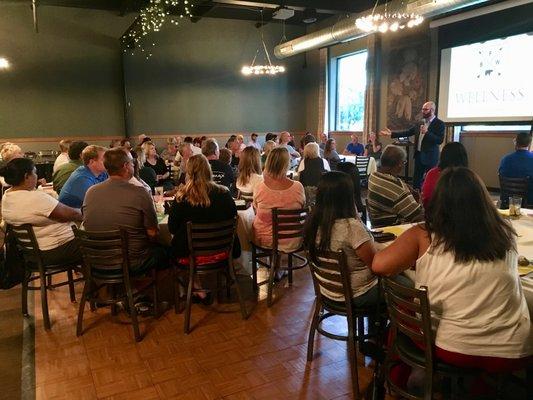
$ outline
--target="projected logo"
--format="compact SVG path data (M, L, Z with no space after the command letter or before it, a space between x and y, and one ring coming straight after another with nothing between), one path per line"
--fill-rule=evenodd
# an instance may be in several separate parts
M478 49L479 63L479 69L477 75L477 79L486 79L490 78L499 77L502 75L500 67L503 53L503 47L495 47L487 49L485 48Z

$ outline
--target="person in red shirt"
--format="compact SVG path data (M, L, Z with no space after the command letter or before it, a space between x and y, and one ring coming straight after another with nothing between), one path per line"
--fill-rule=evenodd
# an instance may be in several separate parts
M439 165L431 169L427 173L422 188L422 199L424 208L426 211L432 196L441 173L446 167L468 167L468 156L465 148L460 142L450 142L444 146L440 155Z

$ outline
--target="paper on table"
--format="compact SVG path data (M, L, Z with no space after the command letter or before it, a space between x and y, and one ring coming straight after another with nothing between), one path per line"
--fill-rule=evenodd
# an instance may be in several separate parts
M533 265L528 265L530 266L518 266L518 272L520 276L524 276L528 274L533 272Z
M391 233L397 236L399 236L409 228L404 225L400 225L402 226L391 226L380 228L378 229L382 231L382 232Z

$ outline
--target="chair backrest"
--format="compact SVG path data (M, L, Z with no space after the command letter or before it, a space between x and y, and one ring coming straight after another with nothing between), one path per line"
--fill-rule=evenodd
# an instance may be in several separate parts
M194 260L196 256L208 256L218 254L225 253L231 256L237 223L236 217L231 219L214 223L199 223L187 222L187 229L188 245L190 253L190 258Z
M293 239L298 238L303 239L304 228L308 212L308 208L296 209L284 209L272 208L273 249L278 249L279 241L285 239Z
M86 269L85 273L88 273L94 279L109 281L120 281L124 279L129 279L129 273L130 261L128 255L128 232L124 229L108 231L95 232L83 230L73 227L74 233L78 241Z
M527 203L528 186L530 177L516 178L510 178L499 175L500 187L500 198L503 203L508 204L508 196L518 196L522 197L522 204L524 207Z
M7 229L13 233L17 247L21 252L26 263L36 264L35 266L42 264L42 260L40 255L40 251L37 240L35 236L33 228L31 224L25 224L18 226L12 225L8 225Z
M308 255L309 264L317 297L324 297L336 301L346 301L346 299L352 299L352 289L350 283L350 274L347 266L346 255L341 251L337 252L325 251L318 251L316 254L316 260L314 260ZM346 302L347 308L351 308L351 301Z
M389 278L384 278L383 283L384 293L389 315L392 325L394 338L398 331L415 341L424 345L424 350L426 354L426 363L432 363L433 357L432 349L433 339L433 335L431 327L431 319L429 303L427 291L427 287L423 286L419 289L410 288L397 283Z
M370 157L364 156L355 156L355 163L360 175L360 182L362 187L367 187L368 183L368 167L370 159Z

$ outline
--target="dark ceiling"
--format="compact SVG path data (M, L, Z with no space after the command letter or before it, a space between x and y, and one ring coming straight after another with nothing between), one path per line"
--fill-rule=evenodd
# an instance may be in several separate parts
M305 24L304 19L310 13L316 13L317 22L337 14L355 13L367 10L375 4L375 0L188 0L195 5L193 13L196 17L192 18L194 22L203 17L233 19L255 21L260 21L260 10L263 9L263 21L268 22L279 22L280 20L272 19L272 15L276 8L282 6L293 9L295 13L293 17L284 21L288 24ZM58 6L106 10L122 15L139 12L142 7L148 4L148 0L37 0L38 6ZM10 0L14 2L31 2L31 0Z

